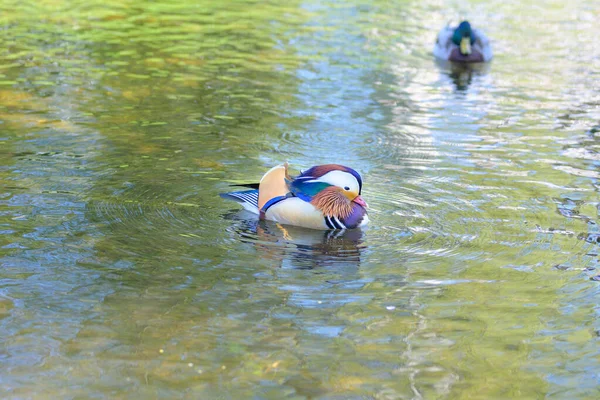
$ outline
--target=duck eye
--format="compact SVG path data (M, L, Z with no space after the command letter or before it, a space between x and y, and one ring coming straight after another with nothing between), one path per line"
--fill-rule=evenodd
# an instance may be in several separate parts
M347 186L346 187L345 185L344 190L348 190L347 191L351 189Z

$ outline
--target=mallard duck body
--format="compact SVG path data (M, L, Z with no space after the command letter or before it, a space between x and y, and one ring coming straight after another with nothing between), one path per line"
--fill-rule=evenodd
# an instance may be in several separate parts
M461 63L467 63L488 62L492 59L493 55L489 39L481 31L470 27L469 21L464 21L456 27L447 26L440 31L437 37L433 52L435 57L442 60Z

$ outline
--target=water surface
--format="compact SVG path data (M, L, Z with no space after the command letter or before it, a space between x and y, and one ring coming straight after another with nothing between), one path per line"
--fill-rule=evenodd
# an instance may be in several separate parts
M145 398L390 399L595 398L600 397L598 297L598 224L600 93L599 3L586 1L492 2L379 1L193 2L62 1L5 1L0 18L0 394L2 398ZM372 223L366 230L343 233L314 232L253 221L217 196L233 183L255 181L271 166L287 160L296 169L337 161L361 171ZM489 67L467 70L434 63L431 52L437 29L461 15L486 28L497 56Z

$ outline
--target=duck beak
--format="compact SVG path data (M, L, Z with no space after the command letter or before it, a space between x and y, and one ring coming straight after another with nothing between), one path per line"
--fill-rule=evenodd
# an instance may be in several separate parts
M460 46L460 53L463 55L470 55L472 51L471 48L470 37L466 36L461 39Z
M368 205L360 195L357 195L352 201L358 204L364 208L367 209L368 207Z

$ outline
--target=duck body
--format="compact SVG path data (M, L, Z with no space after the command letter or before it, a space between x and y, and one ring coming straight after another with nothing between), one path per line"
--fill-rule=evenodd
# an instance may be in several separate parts
M239 202L246 210L258 215L262 219L278 222L282 224L299 226L307 228L324 230L331 229L353 229L368 224L367 205L360 195L362 187L362 180L359 174L351 168L336 164L331 164L316 166L302 172L299 176L292 178L288 175L287 164L274 167L264 175L259 184L248 185L256 189L221 194L221 197Z
M440 31L437 37L433 52L435 57L442 60L461 63L470 63L489 62L493 57L491 46L487 37L479 30L472 28L468 21L464 21L456 27L447 26Z

